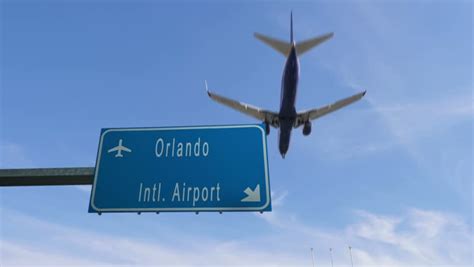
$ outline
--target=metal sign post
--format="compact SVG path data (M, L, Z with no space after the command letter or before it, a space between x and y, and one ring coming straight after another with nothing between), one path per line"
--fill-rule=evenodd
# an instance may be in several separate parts
M46 168L24 169L0 169L0 187L11 186L53 186L76 185L89 185L93 184L94 167L81 167L79 168Z

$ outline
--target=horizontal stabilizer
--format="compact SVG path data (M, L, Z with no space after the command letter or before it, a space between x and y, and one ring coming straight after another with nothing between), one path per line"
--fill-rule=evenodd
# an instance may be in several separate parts
M296 51L299 56L315 47L316 46L333 37L333 33L328 33L323 35L322 35L296 44Z
M258 33L254 33L254 36L261 41L266 44L273 48L277 51L284 55L285 57L288 56L291 46L291 44L287 42L272 38Z
M366 93L366 91L364 91L346 98L340 100L334 103L318 108L307 110L302 112L298 112L294 127L296 128L300 126L306 122L313 120L337 110L355 102L361 99Z

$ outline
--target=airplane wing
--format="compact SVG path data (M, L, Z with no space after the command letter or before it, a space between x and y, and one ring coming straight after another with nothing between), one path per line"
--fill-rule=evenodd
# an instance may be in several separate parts
M253 117L259 120L264 122L268 122L272 127L278 128L279 126L278 113L273 112L269 111L244 103L233 100L219 95L211 92L208 89L207 92L210 98L215 101L245 114Z
M112 148L108 150L108 153L114 152L119 150L119 149L118 145L117 147Z
M131 149L127 148L128 147L121 146L121 150L127 152L131 152Z
M366 91L364 91L349 97L340 100L334 103L318 108L312 109L297 113L297 118L295 122L294 128L299 127L307 121L313 120L330 113L344 107L357 101L361 99L366 93Z

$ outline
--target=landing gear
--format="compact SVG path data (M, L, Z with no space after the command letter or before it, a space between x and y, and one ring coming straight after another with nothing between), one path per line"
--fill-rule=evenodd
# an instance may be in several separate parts
M311 123L312 122L308 121L304 123L303 131L303 135L305 136L309 136L307 135L311 134Z
M265 122L265 129L266 135L269 135L270 133L270 127L269 123Z

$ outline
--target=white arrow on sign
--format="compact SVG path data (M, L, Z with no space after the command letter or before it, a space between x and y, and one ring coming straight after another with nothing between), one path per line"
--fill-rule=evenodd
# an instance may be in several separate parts
M260 186L258 183L254 190L253 190L249 187L247 187L244 191L247 195L246 197L241 200L241 202L259 202L261 201L260 196Z

